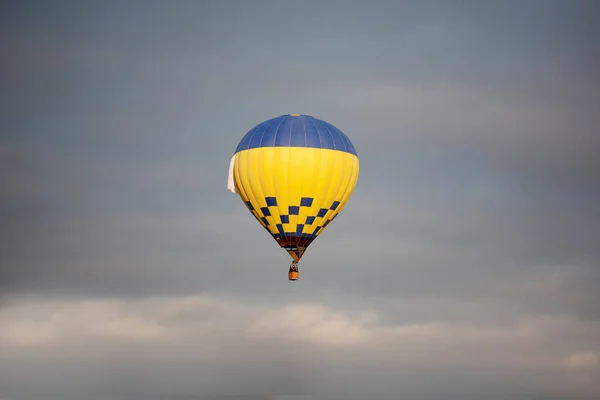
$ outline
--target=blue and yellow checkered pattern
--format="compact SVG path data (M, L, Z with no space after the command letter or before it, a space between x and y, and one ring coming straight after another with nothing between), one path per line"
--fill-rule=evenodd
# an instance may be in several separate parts
M290 224L290 216L300 216L300 211L303 207L310 208L315 200L311 197L301 197L299 204L288 206L288 214L271 213L271 207L278 207L277 196L263 198L267 206L257 209L252 205L251 201L246 201L245 204L252 214L271 235L276 239L283 237L289 237L316 238L321 230L325 228L328 224L336 218L338 214L337 210L341 203L340 201L336 200L327 208L319 208L314 215L306 215L302 223Z

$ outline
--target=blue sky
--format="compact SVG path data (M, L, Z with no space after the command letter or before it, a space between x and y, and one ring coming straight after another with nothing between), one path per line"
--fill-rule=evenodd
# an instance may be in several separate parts
M567 399L599 395L600 311L597 288L600 278L600 136L600 80L598 6L594 1L361 1L318 2L210 1L0 2L0 236L0 342L0 393L20 398L36 393L207 395L228 393L399 396L431 398L494 398L497 394ZM225 190L229 160L243 134L262 121L286 113L306 113L334 124L351 138L360 156L361 172L355 193L340 217L311 247L302 261L302 280L292 286L285 280L289 258L257 224L238 198Z

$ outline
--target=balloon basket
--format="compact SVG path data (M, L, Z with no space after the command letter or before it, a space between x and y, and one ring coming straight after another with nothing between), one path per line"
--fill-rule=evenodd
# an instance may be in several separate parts
M290 266L288 273L288 280L293 281L295 281L299 279L298 263L295 261L293 261Z

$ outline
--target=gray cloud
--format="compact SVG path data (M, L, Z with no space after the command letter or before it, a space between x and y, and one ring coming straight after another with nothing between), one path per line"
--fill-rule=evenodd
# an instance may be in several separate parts
M129 3L40 3L34 8L5 3L0 11L0 217L0 292L5 300L0 315L0 371L0 394L23 395L35 376L34 392L108 392L186 395L235 393L344 395L483 398L510 397L570 398L598 393L600 251L599 112L599 64L596 2L384 2L368 7L359 2L304 3L301 7L275 2ZM311 247L303 260L299 285L289 286L285 276L289 260L224 186L229 159L242 135L261 120L289 112L302 112L326 119L347 133L360 153L361 173L356 191L344 212Z

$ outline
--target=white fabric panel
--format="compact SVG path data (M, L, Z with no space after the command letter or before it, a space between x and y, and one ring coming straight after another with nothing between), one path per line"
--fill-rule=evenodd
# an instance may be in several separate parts
M231 158L229 170L227 188L230 192L235 193L236 193L234 181L234 166L236 154L234 154L232 158Z

